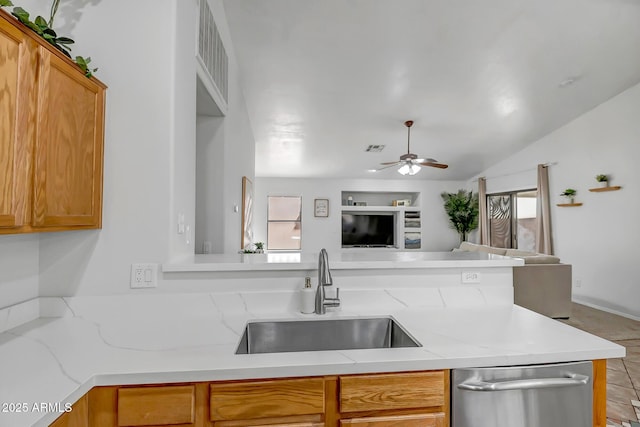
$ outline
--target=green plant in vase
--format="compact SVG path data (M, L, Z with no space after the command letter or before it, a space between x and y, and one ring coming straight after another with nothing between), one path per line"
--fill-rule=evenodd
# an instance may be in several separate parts
M451 227L459 233L461 243L467 239L468 233L474 230L478 227L478 216L479 210L478 195L464 189L460 189L457 193L450 193L444 192L440 194L444 202L444 208L449 218Z
M566 198L570 204L574 203L574 200L577 193L577 190L571 188L567 188L559 195Z
M597 182L601 184L599 185L602 187L607 187L608 185L609 180L607 175L605 174L599 174L595 177Z

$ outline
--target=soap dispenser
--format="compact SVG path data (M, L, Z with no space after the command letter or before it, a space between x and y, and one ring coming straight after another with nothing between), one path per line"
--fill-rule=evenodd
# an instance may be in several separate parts
M304 287L300 290L301 312L305 314L309 314L314 313L315 309L315 293L312 287L310 277L306 277Z

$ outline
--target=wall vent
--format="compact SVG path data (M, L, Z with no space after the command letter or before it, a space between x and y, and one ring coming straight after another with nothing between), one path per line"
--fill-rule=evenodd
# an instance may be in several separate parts
M224 101L228 103L228 57L220 36L207 0L200 0L198 39L198 56Z
M364 150L367 152L380 152L384 149L385 145L370 145Z

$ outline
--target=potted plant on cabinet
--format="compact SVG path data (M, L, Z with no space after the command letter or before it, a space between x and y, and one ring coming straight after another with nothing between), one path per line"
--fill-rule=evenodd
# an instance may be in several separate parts
M577 190L571 188L567 188L559 195L566 198L569 204L573 204L574 202L575 197L577 193Z
M37 34L74 62L84 73L86 77L90 78L99 69L95 68L88 68L91 61L91 57L76 56L74 60L70 53L71 49L69 45L74 44L74 40L67 37L58 36L56 32L52 28L55 16L58 10L60 0L53 0L51 8L50 17L48 21L41 16L37 16L34 21L31 21L30 14L24 9L20 7L15 7L11 13L19 21ZM12 0L0 0L0 8L13 6Z
M607 175L605 174L598 174L596 177L596 181L599 182L601 187L603 187L603 188L608 186L608 182L609 180Z

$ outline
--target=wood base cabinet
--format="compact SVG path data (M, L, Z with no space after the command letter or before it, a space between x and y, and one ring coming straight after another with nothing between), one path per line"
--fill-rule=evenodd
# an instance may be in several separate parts
M158 385L95 387L75 404L72 411L64 414L51 425L55 427L118 427L141 426L220 427L450 427L450 370L276 379L232 381ZM594 364L593 399L594 427L606 427L606 360L596 360Z
M445 427L446 418L446 414L442 413L437 413L433 414L401 415L392 416L373 417L350 419L340 421L340 426L349 427L349 426L358 427Z
M77 403L72 411L61 416L52 426L57 427L120 427L143 426L218 427L334 427L348 426L369 427L448 427L449 370L423 372L252 380L181 384L95 387Z
M105 92L107 87L95 78L87 79L78 67L53 47L4 11L0 10L0 108L2 112L0 119L0 234L5 234L95 228L101 228Z

